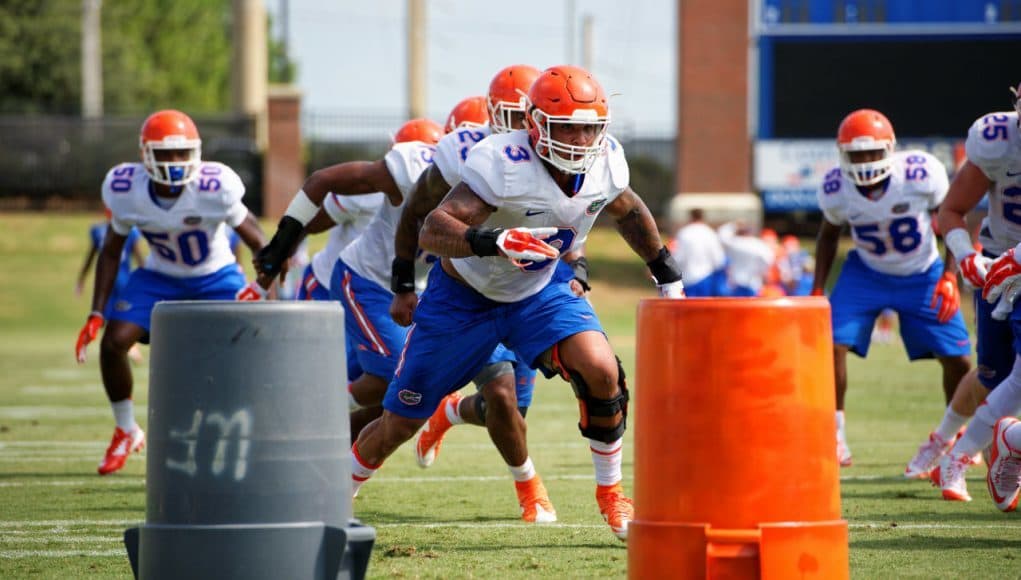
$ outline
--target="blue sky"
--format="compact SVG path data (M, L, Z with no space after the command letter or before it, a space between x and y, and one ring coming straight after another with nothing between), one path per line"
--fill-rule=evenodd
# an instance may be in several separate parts
M675 2L668 0L517 0L513 2L454 0L425 0L428 27L427 58L427 106L431 117L441 123L455 103L466 96L484 93L493 74L508 64L525 63L542 68L568 62L568 7L574 6L577 46L575 64L581 64L581 20L587 15L593 16L594 46L591 69L609 94L620 93L611 99L611 110L619 132L629 126L639 133L672 133L676 116L676 17ZM289 0L290 53L299 66L297 83L304 93L304 108L317 111L358 111L400 114L407 110L406 53L407 4L405 0ZM282 0L265 0L269 13L277 15ZM279 34L277 17L273 34Z

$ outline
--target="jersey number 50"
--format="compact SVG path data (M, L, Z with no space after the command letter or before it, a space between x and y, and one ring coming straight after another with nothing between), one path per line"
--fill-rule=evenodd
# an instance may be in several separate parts
M202 230L191 230L180 233L172 241L169 233L151 232L143 232L144 236L153 250L166 260L173 262L179 261L189 266L194 266L203 262L209 256L209 246L207 234ZM177 246L176 251L173 245Z

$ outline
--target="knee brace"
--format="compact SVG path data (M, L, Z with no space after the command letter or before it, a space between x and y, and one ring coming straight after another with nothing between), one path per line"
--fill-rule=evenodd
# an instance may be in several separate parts
M579 402L580 420L578 425L582 435L588 438L608 443L621 439L625 431L629 397L624 370L618 357L617 359L619 395L610 399L601 399L593 397L581 374L573 370L565 369L569 376L572 387ZM590 417L614 417L618 412L622 415L620 421L615 427L608 427L593 425L589 422Z
M503 361L485 366L472 380L475 385L477 390L481 391L486 384L495 379L501 376L514 373L514 367L512 363L508 361Z
M484 425L486 421L486 414L487 406L483 395L475 398L473 406L477 416ZM528 407L523 407L519 406L518 409L522 418L525 418L527 413Z

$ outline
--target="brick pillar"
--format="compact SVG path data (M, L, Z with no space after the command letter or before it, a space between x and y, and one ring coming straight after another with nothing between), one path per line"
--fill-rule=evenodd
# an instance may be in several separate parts
M747 106L748 84L749 0L678 0L678 132L676 188L678 192L750 192L750 147Z
M301 93L293 86L274 86L269 89L267 110L268 124L268 145L264 156L263 204L263 217L273 220L278 219L286 209L294 194L301 186L305 178L300 121Z

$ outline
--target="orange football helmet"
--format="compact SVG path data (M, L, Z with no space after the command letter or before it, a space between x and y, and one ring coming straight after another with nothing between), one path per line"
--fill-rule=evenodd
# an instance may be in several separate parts
M526 117L529 135L537 155L564 172L575 174L586 173L604 150L606 129L610 119L607 99L601 86L589 72L579 67L564 65L550 68L542 72L532 85L528 93L529 108ZM597 132L596 138L589 145L578 146L551 139L551 124L583 124L596 126Z
M893 169L893 154L896 141L893 127L889 120L880 112L869 109L859 109L846 116L839 126L837 140L841 158L841 167L845 175L855 184L861 186L875 185L888 177ZM882 157L876 160L858 162L852 161L852 154L864 151L882 151Z
M482 96L468 97L459 102L451 111L447 118L444 128L445 132L449 133L460 127L466 127L475 128L485 126L489 119L486 102L486 98Z
M436 122L426 118L418 118L405 122L394 136L394 143L399 143L417 141L433 145L437 144L444 133L443 128Z
M201 161L201 140L197 129L191 118L184 113L176 110L161 110L150 115L143 123L140 133L140 148L144 166L151 179L160 184L177 187L185 185L198 175L197 169ZM190 153L186 161L157 161L155 150L186 150Z
M537 68L526 65L512 65L501 70L493 78L489 86L487 105L490 127L494 133L505 133L515 129L512 118L516 112L524 117L527 106L527 94L533 83L540 73Z

